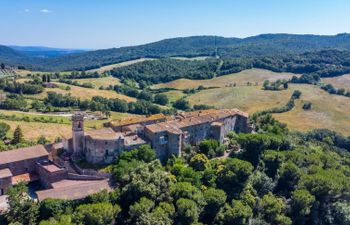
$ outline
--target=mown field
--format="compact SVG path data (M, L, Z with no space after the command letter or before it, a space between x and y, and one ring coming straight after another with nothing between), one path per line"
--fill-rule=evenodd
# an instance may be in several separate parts
M205 87L224 87L236 84L236 86L247 86L247 82L251 82L254 86L257 82L261 86L264 80L269 79L267 80L274 81L280 79L289 79L296 74L286 73L277 73L266 70L256 69L246 70L238 73L217 77L212 79L204 80L199 80L179 79L168 83L158 84L153 86L154 89L165 88L172 88L181 90L189 88L196 88L201 85Z
M11 119L0 119L0 122L4 122L9 125L10 125L11 129L8 133L8 137L12 137L14 129L18 126L20 126L23 132L25 139L30 140L37 140L41 136L45 136L48 140L53 141L58 137L69 137L71 134L71 123L69 115L65 116L61 115L45 114L36 113L32 112L22 112L14 111L0 110L0 114L12 116L16 116L17 118L21 118L28 117L31 122L23 121L15 121ZM85 120L85 126L86 130L102 128L104 123L111 120L117 120L129 117L138 117L138 115L134 115L125 113L121 113L111 112L111 117L107 120ZM33 122L36 119L34 118L50 120L50 117L53 122Z
M350 74L346 74L341 76L329 78L324 78L323 77L322 82L327 84L331 84L336 88L343 88L348 91L350 91Z
M54 88L46 88L44 92L38 95L36 95L36 97L41 99L46 97L47 96L47 92L51 91L63 94L70 94L75 97L77 97L83 99L90 99L95 96L99 96L107 98L117 98L122 99L128 101L136 101L135 99L124 95L118 94L117 92L108 90L100 90L93 88L85 88L67 84L56 82L51 82L56 84L60 87ZM69 86L71 90L66 90L65 87L66 87ZM103 79L101 78L94 78L97 79Z
M350 135L350 101L349 97L335 95L331 95L316 86L308 85L293 85L292 89L298 89L302 91L301 99L296 101L296 107L292 111L280 114L274 114L274 117L280 121L286 123L290 129L303 130L302 131L319 128L327 128L341 133L348 136ZM302 110L303 103L308 101L312 103L312 110Z
M107 87L110 85L118 85L120 84L120 80L117 78L110 76L107 77L95 78L77 79L73 79L73 81L77 81L80 84L86 83L90 83L94 85L95 88L98 89L101 87Z

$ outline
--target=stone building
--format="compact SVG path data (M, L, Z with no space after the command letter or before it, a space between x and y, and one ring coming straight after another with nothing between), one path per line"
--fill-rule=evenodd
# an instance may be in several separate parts
M48 161L49 154L43 145L39 145L31 147L23 148L14 150L6 151L0 153L0 195L5 194L8 188L17 183L21 181L29 182L39 180L39 177L36 170L38 162Z
M41 183L41 190L35 192L39 201L49 198L72 199L79 199L98 192L105 189L110 190L109 180L105 177L94 175L79 174L50 160L52 156L50 153L55 146L53 145L38 145L35 146L0 152L0 195L6 195L8 189L12 186L17 184L22 181L26 183L37 182Z
M222 110L204 110L179 114L174 116L166 117L162 114L159 114L144 118L135 118L114 122L105 123L105 128L96 130L84 131L84 118L82 114L77 114L72 117L72 138L64 140L65 149L72 155L73 159L78 159L85 158L88 162L96 164L111 163L115 157L124 151L135 149L144 144L150 144L155 150L159 159L164 160L171 155L181 156L181 150L187 145L195 145L205 139L212 138L222 142L229 131L244 132L251 132L252 129L249 123L247 114L236 109L224 109Z
M181 156L181 150L187 145L196 145L204 139L215 139L222 143L224 141L224 137L231 131L247 133L251 131L248 121L248 115L236 109L230 109L228 110L210 110L187 113L178 116L171 120L165 122L153 124L145 127L145 137L150 141L152 148L156 151L159 158L163 160L167 158L171 155Z

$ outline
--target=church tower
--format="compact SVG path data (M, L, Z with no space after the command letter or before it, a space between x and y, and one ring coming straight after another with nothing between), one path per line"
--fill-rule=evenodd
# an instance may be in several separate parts
M84 117L82 113L74 113L72 117L72 129L73 149L73 156L78 157L79 157L83 154L84 144Z

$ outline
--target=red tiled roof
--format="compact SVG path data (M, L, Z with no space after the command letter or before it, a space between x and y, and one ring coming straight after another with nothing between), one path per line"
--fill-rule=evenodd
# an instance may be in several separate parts
M220 110L211 110L197 111L183 114L178 116L179 118L168 121L155 124L147 125L146 128L155 134L155 132L168 131L174 133L181 133L181 128L192 126L209 122L215 122L216 120L228 117L228 116L239 115L246 117L248 117L248 114L241 111L237 109L224 109Z
M38 197L39 201L49 198L59 199L72 200L85 198L87 196L92 194L97 193L105 189L107 190L111 190L111 189L107 180L104 180L100 181L72 181L62 185L60 185L56 188L44 190L36 192L36 193Z
M39 180L39 176L36 174L24 173L26 174L23 174L15 176L12 177L12 185L15 185L19 183L19 182L23 182L28 183L34 181Z
M29 159L42 157L44 156L48 156L49 154L43 145L39 145L30 147L23 148L19 148L19 149L0 152L0 165L9 163L14 162L21 161Z

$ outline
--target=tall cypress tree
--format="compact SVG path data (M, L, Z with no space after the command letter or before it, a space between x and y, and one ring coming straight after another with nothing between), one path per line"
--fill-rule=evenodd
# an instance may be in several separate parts
M23 133L20 127L18 125L15 130L13 135L12 144L16 144L23 143L24 141Z

